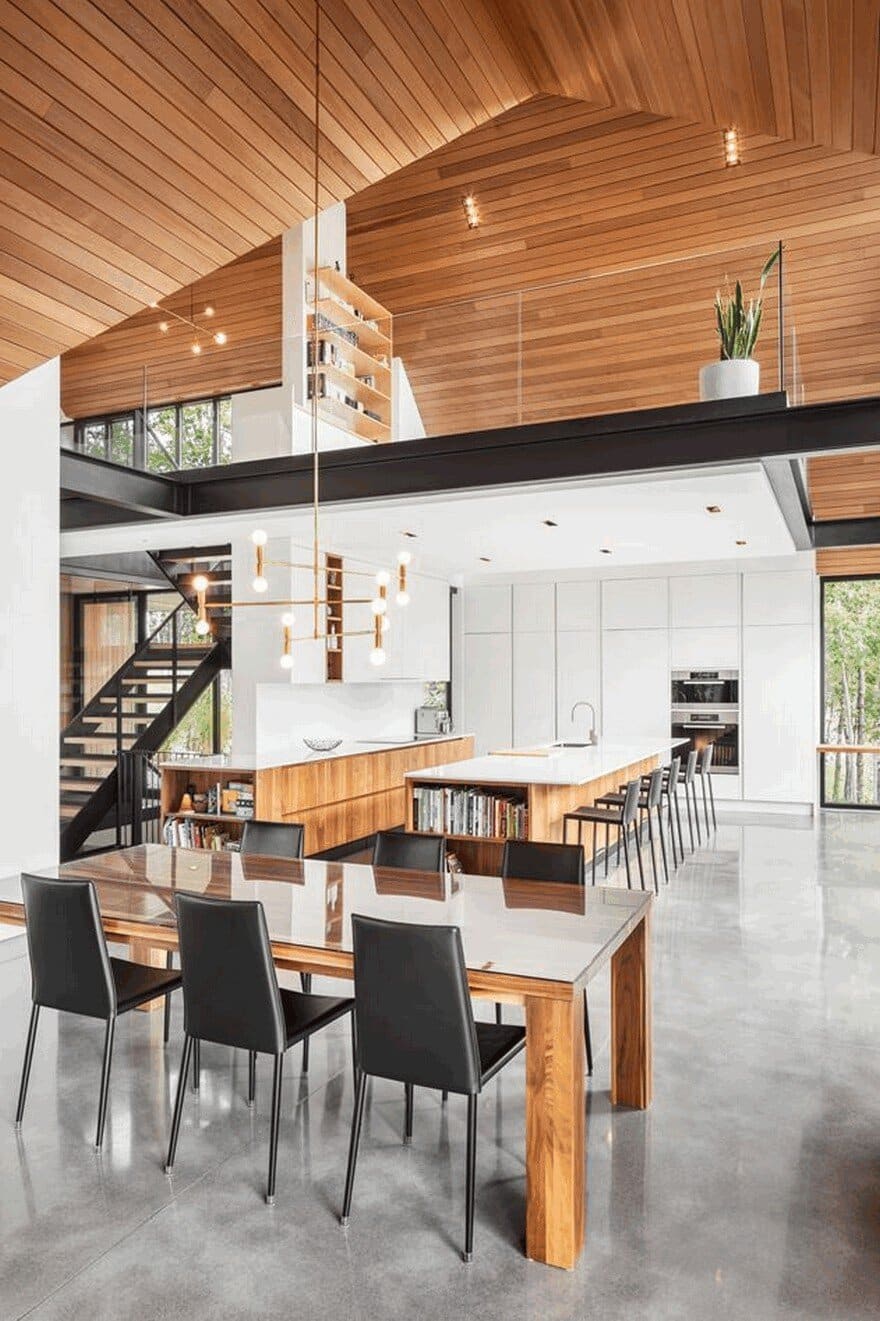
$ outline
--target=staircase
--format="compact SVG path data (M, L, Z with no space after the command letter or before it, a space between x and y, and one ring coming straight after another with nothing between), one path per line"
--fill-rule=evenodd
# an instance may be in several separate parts
M60 752L60 853L63 861L75 856L95 831L114 830L119 843L125 822L122 818L119 771L120 759L125 753L157 751L220 671L230 666L231 610L210 611L212 633L203 639L194 632L196 595L190 584L193 576L202 571L212 582L206 599L225 606L231 596L229 547L188 553L166 552L153 557L184 599L89 701L62 732Z

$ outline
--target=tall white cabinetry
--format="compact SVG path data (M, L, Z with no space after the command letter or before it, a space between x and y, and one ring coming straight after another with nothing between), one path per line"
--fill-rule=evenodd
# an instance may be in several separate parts
M815 656L815 578L811 572L761 572L743 577L743 654L742 735L746 750L744 758L744 797L751 801L811 803L815 800L816 746L818 735L818 695Z
M547 744L554 740L556 724L556 684L555 587L553 583L515 584L512 590L512 721L513 745L519 747Z
M512 655L512 589L510 585L469 587L464 591L463 614L463 661L464 677L462 710L464 719L461 727L474 734L476 755L510 746L513 738L512 711L513 660Z
M600 585L596 580L581 582L559 582L556 588L557 633L556 638L556 673L557 735L560 740L578 741L583 739L588 727L589 712L584 709L577 711L572 720L572 708L577 701L589 701L596 710L596 728L601 732L603 728L601 693L600 634Z
M602 584L602 667L603 729L610 737L623 738L666 733L669 725L670 695L668 579L663 578L605 580Z

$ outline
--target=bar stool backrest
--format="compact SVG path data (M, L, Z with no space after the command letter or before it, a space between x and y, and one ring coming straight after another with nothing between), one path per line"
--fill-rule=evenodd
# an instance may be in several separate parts
M372 861L372 866L437 873L445 871L446 841L442 835L395 831L384 831L376 833Z
M680 755L672 758L667 769L668 774L668 778L667 782L670 790L673 790L677 784L680 772L682 759Z
M622 810L621 824L625 827L631 825L636 818L641 791L641 781L637 778L627 783Z
M261 821L252 819L245 822L242 833L240 851L244 855L254 854L295 860L302 859L304 855L304 825L296 823Z
M688 754L685 771L685 778L687 785L694 782L697 764L698 754L696 750L692 750Z
M32 979L32 1000L37 1005L105 1020L116 1014L116 990L94 884L88 880L63 880L23 874L21 878Z
M657 807L660 803L662 796L664 773L663 767L658 767L650 772L646 797L646 803L648 810Z
M224 899L179 892L176 902L184 1008L185 1031L188 1036L234 1047L276 1055L283 1053L286 1042L284 1017L263 905L258 901Z
M357 1064L367 1074L425 1087L470 1094L481 1091L480 1060L460 931L457 927L391 922L355 914L351 915L353 940Z
M501 874L503 878L585 885L584 852L580 845L537 841L508 840L505 844L502 857Z
M711 741L704 746L700 766L700 773L702 777L709 773L713 760L714 744Z

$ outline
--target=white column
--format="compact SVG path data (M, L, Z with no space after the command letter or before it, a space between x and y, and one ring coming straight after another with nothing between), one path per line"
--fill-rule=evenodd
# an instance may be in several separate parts
M0 491L0 783L3 825L0 834L0 876L50 865L58 858L59 812L59 496L60 414L59 361L54 359L0 388L0 442L3 448L4 478Z

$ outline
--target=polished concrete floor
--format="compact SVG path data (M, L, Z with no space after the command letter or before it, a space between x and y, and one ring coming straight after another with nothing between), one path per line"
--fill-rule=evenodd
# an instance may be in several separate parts
M475 1261L466 1267L457 1256L463 1229L464 1102L418 1093L414 1145L402 1146L402 1089L376 1084L365 1130L351 1226L338 1225L352 1096L346 1027L313 1043L310 1077L302 1078L298 1051L288 1055L277 1205L264 1205L269 1077L261 1068L256 1114L245 1108L246 1057L205 1047L203 1093L188 1100L174 1177L163 1173L163 1156L180 1048L179 1009L170 1048L162 1051L160 1015L129 1014L119 1024L106 1151L92 1151L101 1026L44 1012L24 1130L17 1134L12 1122L28 1009L28 973L21 941L0 943L0 1319L244 1318L493 1320L552 1319L868 1318L880 1316L880 816L839 813L812 822L775 818L721 824L716 837L683 867L657 903L655 934L655 1101L649 1112L612 1111L608 1099L607 986L590 993L598 1059L589 1092L587 1244L579 1269L569 1274L526 1262L521 1251L524 1199L522 1057L489 1087L481 1104Z

